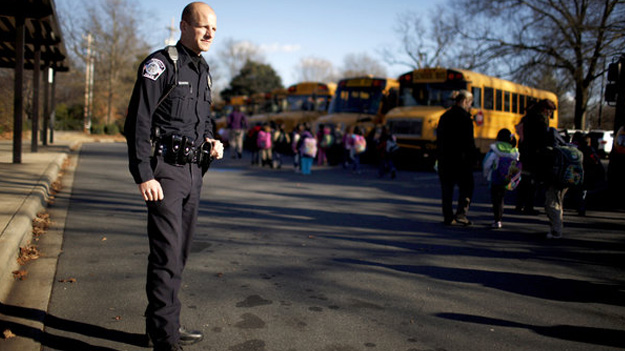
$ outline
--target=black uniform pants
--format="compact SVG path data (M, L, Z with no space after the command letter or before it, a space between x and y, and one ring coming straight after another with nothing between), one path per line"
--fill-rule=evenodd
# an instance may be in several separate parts
M180 316L181 304L178 298L178 294L181 284L182 273L186 263L196 225L202 181L202 175L201 168L196 164L188 164L181 166L166 164L160 156L152 160L155 178L161 185L165 198L159 202L148 202L148 232L150 253L148 259L147 279L146 288L148 303L146 314L146 329L155 343L177 344L179 338Z
M449 223L453 220L454 216L453 211L453 201L454 187L458 184L459 196L456 212L456 216L466 215L470 205L474 189L474 185L473 170L471 166L465 167L457 167L449 168L445 167L441 168L441 164L439 162L439 177L441 185L442 207L444 222Z

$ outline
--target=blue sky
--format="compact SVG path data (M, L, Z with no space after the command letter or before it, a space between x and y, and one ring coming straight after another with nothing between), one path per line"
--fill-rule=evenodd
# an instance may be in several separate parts
M447 0L328 0L306 1L269 0L265 1L235 0L214 0L206 2L214 8L217 14L218 28L215 41L207 58L214 54L219 48L220 39L231 38L237 41L248 41L265 49L264 53L268 63L279 73L285 86L296 83L297 76L294 70L301 58L316 57L331 61L336 69L342 66L345 55L364 53L381 61L378 50L381 46L397 46L399 40L393 29L398 14L408 10L428 14L433 6ZM149 32L153 33L154 48L162 47L169 34L167 29L173 18L177 27L181 12L189 0L138 0L144 14L150 15ZM390 67L384 63L390 76L396 77L410 69L404 66Z

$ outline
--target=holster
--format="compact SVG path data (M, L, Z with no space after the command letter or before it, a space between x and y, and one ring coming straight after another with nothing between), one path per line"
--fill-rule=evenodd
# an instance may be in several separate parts
M212 161L213 161L213 157L211 156L212 146L212 142L204 141L198 149L197 155L198 163L202 169L202 176L206 173L209 168Z

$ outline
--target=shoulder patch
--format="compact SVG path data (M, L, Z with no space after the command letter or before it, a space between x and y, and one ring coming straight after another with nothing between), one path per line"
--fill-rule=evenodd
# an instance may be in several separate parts
M154 58L145 63L143 70L143 77L148 78L153 80L157 80L164 71L165 71L166 67L164 63L161 60Z

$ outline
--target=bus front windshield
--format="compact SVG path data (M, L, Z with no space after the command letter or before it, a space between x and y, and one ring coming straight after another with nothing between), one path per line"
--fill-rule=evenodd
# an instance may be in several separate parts
M292 95L287 97L288 111L327 111L329 100L329 96L302 95Z
M448 83L423 83L404 85L400 86L399 106L440 106L447 108L451 106L453 102L451 97L453 92L463 89L466 89L466 82Z
M330 106L329 113L355 113L372 114L374 115L378 113L383 94L381 89L357 87L347 87L345 88L340 88Z

